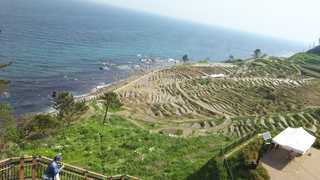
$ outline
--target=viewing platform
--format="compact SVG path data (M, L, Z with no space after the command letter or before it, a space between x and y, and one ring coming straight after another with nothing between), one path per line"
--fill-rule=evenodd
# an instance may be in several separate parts
M3 160L0 161L0 180L38 180L42 179L43 174L45 171L49 162L53 160L46 157L34 157L28 156L26 157L16 157ZM107 176L90 171L78 167L63 163L64 167L59 177L63 180L104 180L139 180L139 178L127 175Z

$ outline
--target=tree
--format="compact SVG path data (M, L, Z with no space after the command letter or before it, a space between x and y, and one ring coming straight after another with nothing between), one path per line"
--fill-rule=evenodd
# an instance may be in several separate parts
M259 58L261 56L262 52L260 49L256 49L254 52L253 58L254 57L255 58Z
M61 93L56 93L54 97L53 95L54 102L53 107L58 113L57 115L59 119L62 119L66 117L68 113L70 113L71 112L73 107L75 103L74 98L72 94L68 92L59 92Z
M59 93L54 93L53 98L53 107L56 111L57 109L57 118L66 122L68 126L74 119L75 119L76 115L82 113L88 109L84 101L80 102L76 102L72 94L68 92L61 92Z
M0 128L0 149L3 149L7 141L14 141L18 139L18 135L16 127L16 120L13 115L13 111L9 105L5 103L1 103L0 101L0 123L1 121ZM0 80L0 95L3 93L6 87L6 85L10 82L5 80ZM7 67L8 66L12 64L10 63L8 64L0 64L0 69Z
M106 92L108 93L103 93L105 94L101 97L101 101L102 100L105 107L105 115L104 113L103 125L106 121L107 115L108 114L109 108L120 108L122 105L119 99L117 94L113 92Z
M188 55L186 54L182 57L183 63L187 63L189 60Z
M0 149L3 149L7 142L11 141L15 142L19 139L19 135L17 130L16 119L14 118L12 109L9 105L4 103L0 103L0 123L1 121L0 130Z

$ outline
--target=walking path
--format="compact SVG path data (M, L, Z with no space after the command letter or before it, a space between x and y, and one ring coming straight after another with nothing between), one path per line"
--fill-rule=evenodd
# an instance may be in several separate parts
M288 156L288 152L285 150L280 148L280 149L276 151L272 151L265 155L262 159L262 164L267 170L272 180L320 180L320 168L319 164L320 160L320 151L314 148L312 148L307 152L305 154L290 161L286 157Z

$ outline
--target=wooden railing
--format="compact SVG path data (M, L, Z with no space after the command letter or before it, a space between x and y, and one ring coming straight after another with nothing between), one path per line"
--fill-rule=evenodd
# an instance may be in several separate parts
M220 155L224 155L226 154L238 146L252 138L258 134L258 132L256 131L254 131L244 136L232 143L225 146L220 149Z
M51 159L44 157L33 157L27 156L29 157L16 157L3 160L0 161L0 180L35 180L42 179L43 174L45 171L48 163L52 161ZM67 164L63 163L64 167L60 175L61 180L139 180L139 178L127 175L106 176L96 173L77 167Z

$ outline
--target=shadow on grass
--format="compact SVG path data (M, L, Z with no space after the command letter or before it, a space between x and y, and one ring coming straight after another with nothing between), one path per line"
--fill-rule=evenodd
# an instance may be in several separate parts
M223 171L223 160L219 158L214 158L212 159L211 159L203 166L197 171L188 177L187 176L187 180L209 180L221 180L228 179L227 176L226 172Z

